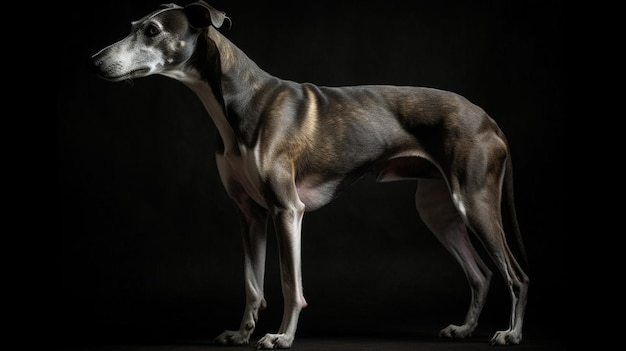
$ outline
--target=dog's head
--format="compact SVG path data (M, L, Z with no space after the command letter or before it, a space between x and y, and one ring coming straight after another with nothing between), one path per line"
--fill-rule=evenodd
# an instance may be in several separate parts
M198 35L211 25L219 29L228 18L225 13L215 9L203 1L197 1L184 7L174 4L167 4L137 21L133 21L130 34L123 39L103 49L91 57L96 74L109 81L119 81L156 74L161 74L175 78L184 72L185 66L193 54Z

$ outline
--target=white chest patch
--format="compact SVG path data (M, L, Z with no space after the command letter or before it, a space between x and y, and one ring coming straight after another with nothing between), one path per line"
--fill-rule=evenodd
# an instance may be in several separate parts
M227 120L220 105L217 101L210 86L196 77L188 77L189 73L185 73L184 77L176 77L194 91L199 97L215 124L224 144L225 150L223 155L217 155L216 160L220 177L229 195L236 200L242 196L248 195L257 203L267 208L266 202L262 193L262 178L261 165L263 161L260 153L258 143L252 150L237 142L235 134Z
M228 192L232 197L236 198L242 195L242 191L260 205L266 208L268 207L262 194L262 181L259 163L260 159L258 154L254 150L250 150L240 145L240 154L230 153L223 155L218 155L216 158L219 173L222 181Z

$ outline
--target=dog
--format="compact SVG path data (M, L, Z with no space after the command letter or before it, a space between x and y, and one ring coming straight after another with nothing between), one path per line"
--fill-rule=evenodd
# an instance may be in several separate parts
M338 196L342 190L367 172L374 172L380 182L414 178L417 183L415 201L420 218L461 265L471 287L471 302L462 325L449 325L439 332L440 337L468 338L475 329L485 301L492 274L471 243L468 230L478 237L507 284L511 300L509 329L495 332L489 343L493 345L519 344L522 340L522 326L527 303L529 278L507 244L501 207L507 206L522 261L527 262L513 200L512 160L506 137L493 119L482 109L456 93L431 88L383 85L328 87L283 80L266 72L220 32L222 26L231 24L231 19L202 0L185 5L167 4L133 23L131 33L125 38L103 49L91 57L94 71L105 80L117 82L158 74L182 82L196 94L212 119L219 134L216 147L216 160L220 178L229 196L235 202L241 224L245 262L246 308L239 329L222 333L214 339L218 344L248 344L257 322L259 310L266 307L263 289L266 249L266 225L272 220L277 234L284 312L278 333L262 336L255 345L258 349L290 348L294 342L300 311L308 305L304 297L301 270L301 223L304 213L320 208Z

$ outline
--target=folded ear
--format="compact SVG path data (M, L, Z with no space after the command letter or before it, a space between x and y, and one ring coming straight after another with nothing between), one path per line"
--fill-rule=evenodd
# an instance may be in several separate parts
M192 27L199 28L205 28L212 25L216 28L220 28L227 19L230 28L230 20L223 11L218 11L203 1L197 1L187 5L184 8L188 20Z

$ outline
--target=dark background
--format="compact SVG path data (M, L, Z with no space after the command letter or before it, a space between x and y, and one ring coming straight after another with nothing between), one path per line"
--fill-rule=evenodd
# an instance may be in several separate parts
M62 22L71 33L61 49L58 76L58 225L62 233L61 296L59 307L61 336L85 343L189 338L210 339L225 329L238 329L244 302L243 257L235 211L218 178L213 155L216 128L194 94L179 82L159 76L112 84L93 76L86 65L91 55L129 33L130 23L157 8L161 1L108 1L68 8ZM514 164L517 209L530 262L531 281L524 338L558 337L564 318L565 235L566 215L564 121L565 83L565 9L561 1L260 1L209 1L233 20L232 29L222 31L265 70L281 78L324 85L386 84L428 86L457 92L485 109L500 125L510 140ZM310 306L301 313L298 336L342 335L429 336L450 323L462 324L469 301L469 289L460 267L420 222L413 204L415 181L379 184L368 175L329 206L305 215L303 226L303 270L305 294ZM277 331L283 313L275 238L269 234L266 288L269 309L262 312L255 336ZM500 274L496 272L476 335L486 337L508 326L509 297Z

